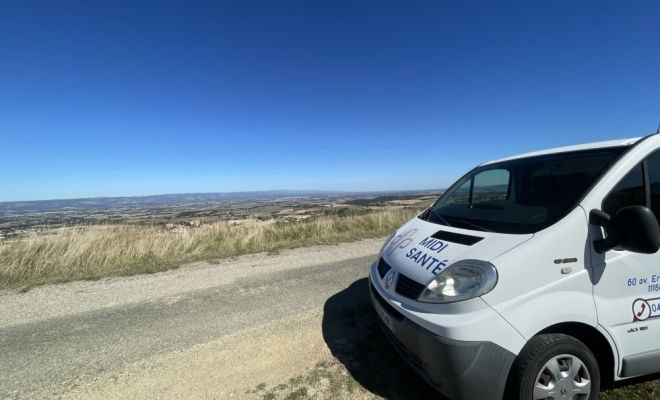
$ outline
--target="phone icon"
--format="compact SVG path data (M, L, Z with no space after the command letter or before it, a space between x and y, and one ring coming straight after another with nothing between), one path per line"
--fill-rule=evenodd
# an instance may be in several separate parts
M647 304L643 303L642 304L641 310L637 313L637 317L640 318L644 311L645 311L646 305Z

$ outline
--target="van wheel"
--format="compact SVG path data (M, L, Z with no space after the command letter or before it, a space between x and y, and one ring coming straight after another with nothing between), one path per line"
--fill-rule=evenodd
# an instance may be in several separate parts
M543 334L532 338L526 345L514 362L512 368L510 393L514 394L514 398L524 400L597 400L600 387L600 375L597 362L591 351L581 342L575 338L564 334Z

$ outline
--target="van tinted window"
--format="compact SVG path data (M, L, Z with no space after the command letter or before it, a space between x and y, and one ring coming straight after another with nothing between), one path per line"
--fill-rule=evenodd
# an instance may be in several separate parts
M660 151L656 151L647 158L647 163L650 187L650 198L651 202L650 207L656 217L660 220Z
M507 200L509 185L510 174L508 170L504 169L496 169L492 170L488 170L476 175L474 178L473 194L471 203L478 203L496 200Z
M603 201L602 210L611 216L615 216L618 210L624 207L635 205L646 205L646 200L642 164L640 163L629 172L614 188Z
M466 181L463 185L452 193L446 200L446 204L467 204L484 202L492 200L507 200L509 184L509 171L502 169L484 171L476 175L473 180Z
M434 223L468 229L508 233L531 233L539 231L555 223L572 210L593 182L629 147L616 147L545 155L511 160L478 167L451 186L436 202L429 213L424 213L424 219Z

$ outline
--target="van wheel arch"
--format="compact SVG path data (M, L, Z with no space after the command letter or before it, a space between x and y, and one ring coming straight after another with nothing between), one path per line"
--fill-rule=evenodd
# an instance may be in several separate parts
M544 334L563 334L571 336L577 339L587 346L595 357L599 367L601 381L600 390L613 389L615 374L615 354L610 344L603 334L594 327L583 323L575 322L567 322L554 325L546 328L536 333L533 337ZM513 379L513 367L509 374L508 383ZM507 383L508 387L512 385Z

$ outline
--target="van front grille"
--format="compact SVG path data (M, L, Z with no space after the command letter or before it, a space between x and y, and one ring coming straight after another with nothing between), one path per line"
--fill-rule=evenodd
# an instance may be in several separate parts
M396 288L396 293L408 298L412 299L417 300L420 295L425 288L425 285L419 283L409 278L402 274L399 274L397 281Z
M389 264L386 263L382 257L380 259L377 267L380 278L383 279L384 277L391 268Z

